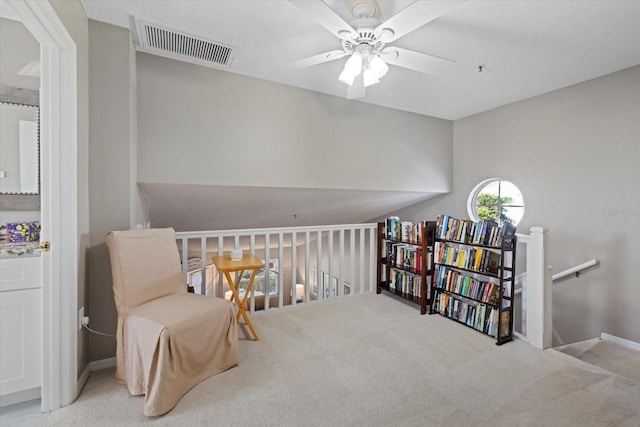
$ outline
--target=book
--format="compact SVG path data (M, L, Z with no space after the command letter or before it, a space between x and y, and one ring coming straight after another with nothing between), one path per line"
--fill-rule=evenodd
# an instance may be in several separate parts
M485 251L481 248L477 248L476 250L476 254L473 266L474 271L475 270L480 270L481 263L483 256L483 252Z
M500 254L497 253L490 250L487 253L487 260L486 271L493 274L498 274L499 269L500 265Z
M487 302L491 304L497 305L499 302L499 285L493 284L494 283L489 283L489 290L487 298Z
M512 236L515 234L516 230L516 226L510 222L509 221L505 221L502 226L499 235L497 244L501 246L503 239L504 236Z
M492 308L488 319L488 323L485 332L489 335L494 336L492 337L497 337L498 319L498 310L494 308Z
M505 236L514 235L516 231L516 226L510 222L509 221L505 221L502 226L502 235Z
M510 313L507 311L503 311L501 314L501 322L500 327L501 333L501 337L508 337L510 334Z

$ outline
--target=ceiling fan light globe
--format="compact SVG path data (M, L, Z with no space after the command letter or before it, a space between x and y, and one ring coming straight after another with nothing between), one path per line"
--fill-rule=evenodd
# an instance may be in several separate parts
M379 83L379 79L371 68L366 68L363 72L363 79L364 87L372 86L373 85Z
M370 58L369 63L369 67L378 79L386 75L389 69L387 64L382 59L379 55L375 55Z
M363 59L362 55L358 52L354 52L350 58L346 61L343 73L347 71L355 77L359 75L362 71Z
M350 72L345 68L342 72L339 77L339 81L350 86L352 86L354 82L356 76Z

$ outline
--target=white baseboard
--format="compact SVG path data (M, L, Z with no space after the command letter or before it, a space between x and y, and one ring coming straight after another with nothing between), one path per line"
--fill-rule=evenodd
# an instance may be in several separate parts
M516 331L512 331L513 336L518 339L524 342L528 343L526 336Z
M81 392L84 386L88 380L91 370L89 366L90 365L87 365L80 376L77 383L76 392L76 396L74 396L74 402L76 398L77 399Z
M116 359L117 358L113 357L111 358L103 359L95 361L93 361L89 363L89 367L91 372L114 367L116 366Z
M600 341L600 338L594 338L587 340L573 343L559 346L558 347L554 347L554 349L561 352L562 351L568 348L573 348L582 350L586 350L592 347Z
M601 334L601 339L604 340L612 342L637 351L640 351L640 343L638 343L625 339L608 334L604 333Z
M0 397L0 408L41 398L41 387L36 387L34 388L6 394Z

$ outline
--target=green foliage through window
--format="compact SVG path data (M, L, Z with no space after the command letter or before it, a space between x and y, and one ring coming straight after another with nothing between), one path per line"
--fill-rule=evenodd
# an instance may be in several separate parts
M519 223L523 216L524 212L524 200L521 192L512 182L496 178L490 178L479 183L472 189L467 200L467 209L470 218L476 221L483 220L491 220L496 222L501 225L507 221L515 225Z
M512 197L501 197L487 193L479 194L476 200L476 211L479 218L496 221L501 224L502 222L507 221L514 222L505 212L504 206L512 203Z

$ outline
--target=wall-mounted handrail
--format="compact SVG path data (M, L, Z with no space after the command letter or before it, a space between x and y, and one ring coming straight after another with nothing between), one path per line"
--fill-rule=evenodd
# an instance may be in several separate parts
M573 274L575 274L577 278L582 271L587 269L600 263L598 259L593 259L591 260L573 267L558 273L552 275L552 281L556 281L564 278ZM526 271L519 274L515 277L515 281L516 285L521 282L526 275ZM515 288L515 294L517 295L522 293L522 288Z
M566 277L574 274L579 277L580 272L586 269L599 264L599 259L593 259L583 263L576 266L563 271L552 275L552 280L555 281L562 279Z

